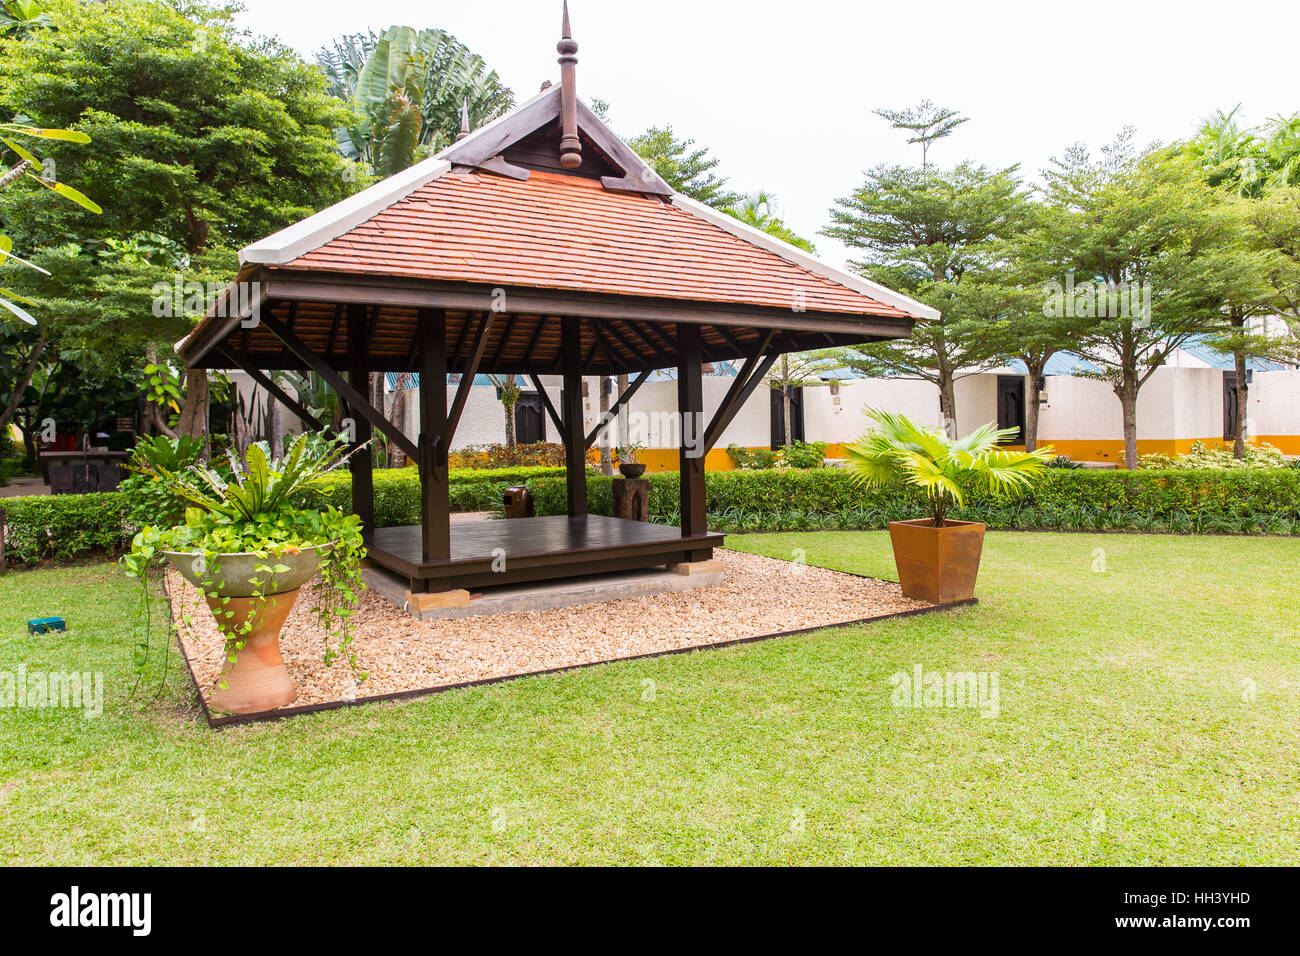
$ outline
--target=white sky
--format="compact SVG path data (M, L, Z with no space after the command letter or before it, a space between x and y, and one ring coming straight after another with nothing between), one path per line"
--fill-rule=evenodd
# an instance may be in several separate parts
M709 148L738 192L762 188L777 195L784 218L831 262L841 263L846 251L816 232L827 223L829 206L862 182L862 171L879 162L919 162L919 150L870 112L874 107L909 107L926 98L959 110L972 119L931 150L931 160L946 165L967 158L993 165L1019 164L1034 178L1050 157L1077 140L1098 147L1125 125L1135 126L1139 143L1186 137L1206 114L1240 104L1247 124L1300 109L1300 89L1295 82L1295 40L1300 33L1300 3L1290 0L1225 4L1191 0L1101 0L1071 4L1004 0L883 3L668 0L635 3L570 0L578 57L579 97L609 100L613 127L624 136L664 122ZM559 0L500 0L453 4L390 0L246 0L241 24L274 35L309 57L335 35L396 24L446 29L489 62L521 100L535 93L544 79L558 80Z

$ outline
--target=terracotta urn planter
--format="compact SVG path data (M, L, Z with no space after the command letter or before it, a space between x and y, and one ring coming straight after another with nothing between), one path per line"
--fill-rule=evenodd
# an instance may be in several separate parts
M221 674L221 687L211 696L212 703L225 712L239 714L257 712L285 705L296 699L296 687L285 666L279 643L281 631L304 583L314 575L327 544L272 558L263 558L253 554L226 554L217 556L213 572L206 572L195 553L163 552L179 573L201 590L223 633L241 634L245 645L236 652L234 662L226 661ZM251 580L265 575L255 569L258 565L286 565L290 570L273 575L270 584L259 589Z
M936 604L947 604L972 599L986 527L984 523L946 520L942 527L936 527L931 518L889 523L890 534L903 595Z

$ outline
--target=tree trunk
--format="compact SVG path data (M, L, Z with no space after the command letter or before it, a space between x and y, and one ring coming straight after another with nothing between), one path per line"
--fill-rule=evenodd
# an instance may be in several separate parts
M47 340L46 335L42 333L33 347L15 384L14 389L5 407L0 413L0 430L8 429L10 423L21 402L23 396L30 384L36 368L43 354Z
M1246 429L1249 385L1247 381L1247 364L1245 352L1239 347L1233 350L1235 377L1235 388L1237 408L1236 430L1233 439L1233 454L1236 459L1244 459L1246 448ZM1245 331L1245 311L1237 307L1232 307L1229 314L1231 325L1239 335Z
M605 475L613 475L613 470L610 443L610 428L604 428L600 435L600 463L601 473ZM599 403L600 419L602 423L610 407L610 399L609 390L610 380L608 376L602 375L599 379Z
M1137 419L1136 414L1138 387L1136 381L1128 380L1116 386L1114 390L1121 403L1125 452L1125 467L1130 470L1134 470L1138 467L1137 444Z
M792 396L789 375L788 355L783 353L781 357L781 371L783 426L784 443L787 453L792 452Z
M269 440L273 459L281 457L283 453L284 443L284 427L281 404L275 397L268 395Z
M388 417L396 429L404 434L407 420L407 399L406 392L409 388L410 374L405 372L398 375L393 394L392 407ZM406 466L406 453L399 447L393 446L390 450L389 460L392 467L398 468Z
M185 395L175 432L176 436L188 436L207 439L208 427L208 409L210 393L207 371L203 369L189 369L186 375ZM205 440L204 456L209 455L210 449ZM171 431L164 426L164 433Z
M618 418L618 447L625 447L628 443L629 417L629 403L623 403L620 407ZM617 381L617 396L621 399L629 387L629 378L627 374L619 374Z
M1039 382L1042 375L1043 364L1029 365L1027 362L1027 369L1029 382L1028 395L1025 412L1024 443L1026 452L1032 452L1037 449L1039 416L1039 401L1040 397Z
M513 449L517 443L515 424L514 407L514 402L503 402L506 446Z
M955 391L955 384L953 378L945 371L940 372L940 407L945 434L951 439L957 439L957 433Z

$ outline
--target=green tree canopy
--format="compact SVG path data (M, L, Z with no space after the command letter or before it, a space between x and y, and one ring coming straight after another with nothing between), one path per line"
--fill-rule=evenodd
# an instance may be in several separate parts
M940 320L918 322L911 337L838 350L833 361L871 375L891 374L923 378L937 386L946 429L955 436L956 421L955 380L990 366L1006 352L990 316L996 314L1010 278L1003 258L1004 242L1028 225L1032 201L1015 168L997 169L963 162L948 170L882 165L870 170L863 185L831 209L832 223L822 232L865 254L849 264L865 276L941 310Z
M671 125L652 127L629 140L628 144L647 161L659 176L674 189L698 201L719 209L725 209L743 201L744 197L727 189L728 179L714 172L720 161L704 147L696 148L694 139L678 139Z

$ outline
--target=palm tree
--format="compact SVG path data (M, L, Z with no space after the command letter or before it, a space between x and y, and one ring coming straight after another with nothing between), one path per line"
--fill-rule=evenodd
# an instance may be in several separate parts
M875 430L845 449L850 473L860 482L873 487L900 473L908 483L921 487L926 493L935 527L943 527L949 505L962 506L967 490L975 486L999 495L1027 488L1056 451L1050 446L1029 453L1000 449L997 443L1014 437L1018 429L998 429L995 423L986 423L963 439L951 439L939 428L919 426L900 414L867 408L864 413L877 425Z
M816 250L814 245L788 228L780 217L775 195L760 189L725 207L724 211L748 225L774 236L811 254L815 254Z
M387 177L438 151L453 140L460 127L462 106L467 106L471 123L478 126L499 116L513 105L513 95L481 58L443 30L393 26L382 32L346 35L318 53L317 60L325 74L332 94L354 106L356 118L352 125L338 131L340 149L346 158L369 164L378 176Z

